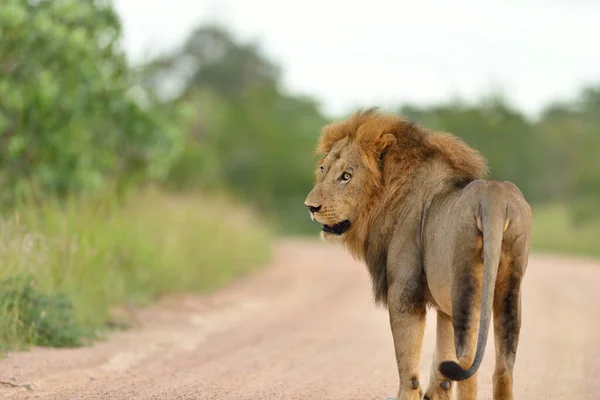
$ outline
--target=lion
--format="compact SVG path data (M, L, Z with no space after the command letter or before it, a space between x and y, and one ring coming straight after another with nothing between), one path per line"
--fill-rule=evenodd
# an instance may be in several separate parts
M398 400L425 399L450 399L455 385L460 400L476 399L478 370L483 358L492 314L496 347L496 362L493 377L493 399L513 399L513 372L521 323L521 283L527 267L530 247L531 209L518 187L511 182L487 180L488 167L485 159L461 139L449 133L429 130L402 117L369 109L325 126L318 141L317 153L324 154L317 165L315 184L304 202L312 219L322 225L321 238L342 244L356 258L365 262L370 273L375 302L388 310L399 376ZM418 369L427 307L433 307L437 313L436 346L428 388L423 392Z

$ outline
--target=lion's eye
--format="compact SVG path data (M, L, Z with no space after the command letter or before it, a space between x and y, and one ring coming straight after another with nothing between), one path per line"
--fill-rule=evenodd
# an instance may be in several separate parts
M340 179L343 181L349 181L351 179L352 175L350 173L346 172L345 172L341 175Z

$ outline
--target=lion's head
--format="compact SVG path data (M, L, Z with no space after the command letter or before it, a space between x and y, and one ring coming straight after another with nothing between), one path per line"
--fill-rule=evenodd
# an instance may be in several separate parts
M485 175L487 169L484 159L474 150L465 145L461 140L450 134L429 132L396 115L382 114L373 109L353 114L347 119L324 126L316 151L324 155L317 164L315 185L304 201L312 219L322 225L322 237L327 240L344 243L355 256L362 258L372 223L380 212L390 206L390 201L400 201L409 189L415 172L426 160L439 156L449 167L452 179L461 180L476 179Z
M313 219L322 225L322 237L329 240L338 241L361 231L368 213L367 207L373 204L381 189L381 167L378 161L383 155L386 148L396 141L396 137L388 132L395 121L389 120L387 128L375 115L373 111L358 113L346 120L328 125L323 128L323 133L320 139L317 152L325 154L317 164L316 181L305 202Z

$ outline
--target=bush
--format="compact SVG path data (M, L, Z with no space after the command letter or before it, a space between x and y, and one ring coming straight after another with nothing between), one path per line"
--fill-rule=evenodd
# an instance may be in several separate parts
M76 321L72 303L63 293L56 293L48 294L44 293L37 287L37 283L32 275L10 277L0 282L0 300L3 315L13 317L8 320L4 320L0 328L3 332L2 336L2 344L10 342L11 336L23 338L32 344L43 346L66 347L81 346L83 342L84 332L80 324Z

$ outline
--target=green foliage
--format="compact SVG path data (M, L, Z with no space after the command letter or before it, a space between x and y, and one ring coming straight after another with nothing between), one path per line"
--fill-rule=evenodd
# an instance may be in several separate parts
M23 194L30 187L49 193L64 194L75 191L93 191L104 187L107 181L115 180L123 186L140 179L161 177L166 174L171 163L180 153L183 132L172 122L178 119L179 109L154 104L152 93L143 90L127 63L119 44L121 33L120 23L110 4L104 1L80 0L38 1L16 0L5 3L0 9L0 185L15 189L2 192L4 197Z
M302 99L281 96L270 88L251 92L241 101L221 101L219 111L204 127L205 131L200 145L211 151L217 166L212 172L219 183L231 189L235 195L248 200L264 215L270 216L280 223L280 228L288 232L311 223L302 201L310 189L313 181L314 160L311 156L314 150L316 137L325 120L319 115L313 103ZM235 132L235 135L224 135L223 132Z
M95 199L83 198L60 202L51 201L42 206L21 205L11 218L0 219L0 338L6 346L17 348L33 344L60 346L80 345L82 338L95 339L103 336L121 306L145 305L162 295L186 291L209 292L265 262L269 254L269 231L256 222L253 216L237 204L226 198L209 199L198 195L170 195L156 190L147 190L130 195L125 202L110 198Z
M115 307L145 304L163 294L190 290L211 291L264 261L268 255L268 231L243 208L228 199L202 197L189 191L178 195L140 189L141 183L165 182L175 161L180 171L212 163L208 156L220 154L203 148L197 152L183 127L188 123L186 103L159 101L160 88L149 83L152 77L130 68L120 47L121 25L108 0L67 0L45 1L14 0L0 6L0 165L1 205L14 216L0 219L0 337L3 346L14 348L30 345L80 346L85 338L100 338L112 323ZM274 73L267 64L257 65L251 46L225 56L229 69L206 68L198 75L215 83L209 88L236 95L239 84L254 88L259 75ZM229 79L243 59L247 68L255 68L255 74L234 82ZM227 36L209 37L210 43L227 42ZM203 61L210 64L210 52L205 51Z
M60 347L73 347L82 345L85 333L76 319L72 303L63 293L55 293L47 294L42 292L37 286L36 281L32 275L7 278L0 282L0 308L5 316L9 316L9 325L5 319L0 328L9 328L10 336L0 330L0 335L3 344L10 343L11 336L26 338L32 345ZM15 322L11 328L10 322Z

